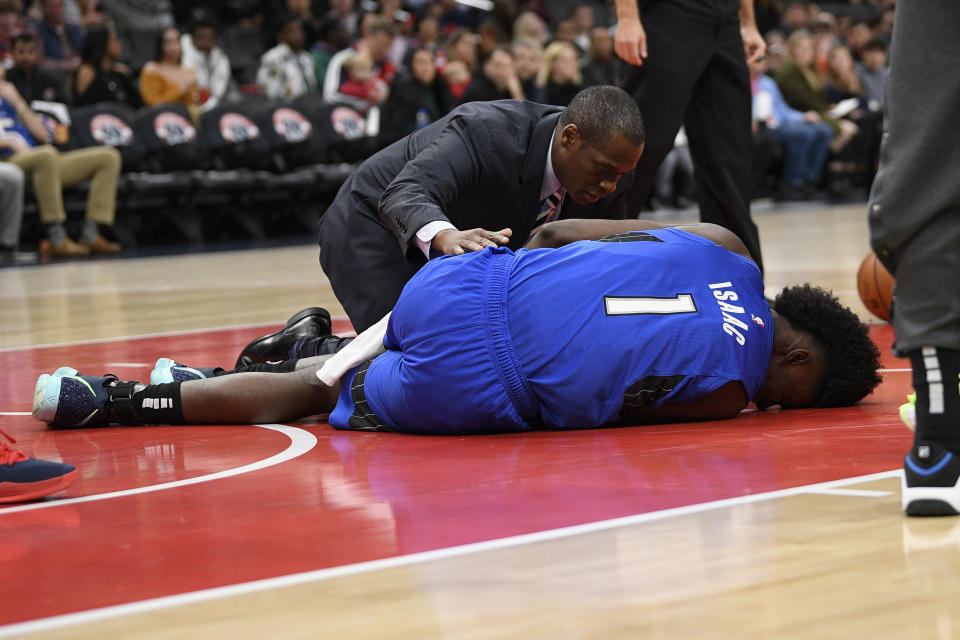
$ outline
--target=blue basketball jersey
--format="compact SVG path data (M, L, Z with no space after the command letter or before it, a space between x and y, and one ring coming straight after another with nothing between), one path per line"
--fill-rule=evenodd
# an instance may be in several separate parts
M510 333L521 366L540 405L541 420L549 427L572 428L614 423L626 403L652 409L666 403L690 402L731 381L741 381L749 399L754 397L765 379L773 343L773 321L764 294L761 274L755 263L703 238L675 228L623 234L599 241L580 241L555 250L518 250L509 276L508 313Z

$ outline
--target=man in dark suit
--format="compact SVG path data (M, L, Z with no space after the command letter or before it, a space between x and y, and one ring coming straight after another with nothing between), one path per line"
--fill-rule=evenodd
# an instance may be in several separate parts
M566 109L524 101L475 102L462 105L443 118L384 149L365 161L347 180L320 221L320 261L334 291L358 332L370 327L392 309L405 283L433 256L464 253L502 244L518 250L544 222L560 218L624 218L628 214L623 193L631 185L632 171L642 153L645 134L640 113L632 97L614 86L597 86L580 92ZM309 310L296 315L284 331L254 341L240 356L253 356L245 362L284 359L303 322L311 323Z
M391 310L404 284L426 263L429 255L458 254L500 244L520 249L534 231L546 199L565 187L566 192L552 218L625 218L626 201L616 191L620 177L631 173L642 151L644 135L641 117L630 96L609 85L582 92L565 113L562 108L521 101L464 104L437 122L401 140L370 158L347 180L320 222L321 264L337 296L358 332L372 325Z

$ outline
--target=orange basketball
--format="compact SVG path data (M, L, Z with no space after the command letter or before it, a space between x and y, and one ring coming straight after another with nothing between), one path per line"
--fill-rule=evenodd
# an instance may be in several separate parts
M870 251L861 262L857 276L857 286L860 299L870 312L883 320L889 320L895 279L880 262L874 252Z

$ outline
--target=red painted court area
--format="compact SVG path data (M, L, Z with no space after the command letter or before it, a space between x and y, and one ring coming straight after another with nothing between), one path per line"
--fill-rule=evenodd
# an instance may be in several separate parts
M337 432L321 421L292 425L284 431L252 426L119 428L53 431L26 415L0 415L0 424L29 455L68 462L80 469L80 480L68 490L41 503L0 507L0 625L287 574L343 565L895 469L909 445L911 435L899 423L895 411L909 389L909 372L889 371L879 391L860 406L845 409L748 412L729 422L469 437L439 437ZM251 328L0 352L0 413L29 412L36 377L66 363L92 375L112 371L124 379L145 379L158 356L169 356L195 366L232 365L232 358L248 341L272 328ZM907 363L888 356L893 332L884 324L873 331L889 369L906 369ZM293 457L250 472L241 468L280 454ZM151 486L157 490L81 501L70 500ZM201 482L166 488L155 486L194 478ZM234 473L225 477L200 478L221 472Z

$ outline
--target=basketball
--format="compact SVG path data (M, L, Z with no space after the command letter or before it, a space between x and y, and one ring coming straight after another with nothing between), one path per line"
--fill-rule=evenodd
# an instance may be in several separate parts
M894 278L880 262L874 252L870 251L861 262L857 276L857 288L860 299L870 312L882 320L889 320L894 284Z

